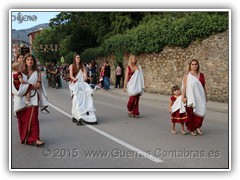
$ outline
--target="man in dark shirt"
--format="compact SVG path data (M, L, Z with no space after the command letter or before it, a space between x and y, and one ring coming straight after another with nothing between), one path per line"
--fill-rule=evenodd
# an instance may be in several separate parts
M110 81L111 69L109 63L108 65L108 61L105 62L104 75L104 88L105 90L109 90L110 88Z

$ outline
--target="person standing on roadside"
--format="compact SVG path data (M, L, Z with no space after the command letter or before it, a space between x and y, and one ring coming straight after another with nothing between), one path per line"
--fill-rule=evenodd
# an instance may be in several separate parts
M122 69L121 64L122 63L118 62L118 65L116 69L116 81L115 88L120 88L120 83L122 75Z
M109 66L108 61L105 61L105 63L104 67L105 65L104 70L104 88L105 90L109 90L110 88L110 83L111 69L110 64Z

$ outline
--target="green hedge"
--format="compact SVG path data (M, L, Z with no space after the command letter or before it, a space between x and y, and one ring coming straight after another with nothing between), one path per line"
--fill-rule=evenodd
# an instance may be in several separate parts
M107 39L102 43L100 47L88 49L84 50L81 54L83 60L87 61L98 57L102 57L107 56L111 54L117 54L127 52L129 52L137 55L141 53L146 53L161 52L166 45L171 46L176 46L180 47L185 48L193 41L197 39L203 39L217 33L222 32L228 29L228 14L224 12L220 13L214 12L211 13L207 12L189 12L176 17L172 14L162 15L152 15L146 16L143 20L137 27L127 31L125 34L119 34L111 37Z

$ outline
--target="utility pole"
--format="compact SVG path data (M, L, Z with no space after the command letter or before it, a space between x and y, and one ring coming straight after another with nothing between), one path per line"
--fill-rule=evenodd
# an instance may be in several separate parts
M19 31L18 34L18 54L20 54L20 53L19 50L20 52L20 48L19 35Z

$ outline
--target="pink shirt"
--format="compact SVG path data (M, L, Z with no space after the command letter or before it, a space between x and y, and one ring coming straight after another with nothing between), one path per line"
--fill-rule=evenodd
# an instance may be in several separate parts
M122 68L121 68L118 66L116 70L116 75L122 75Z

